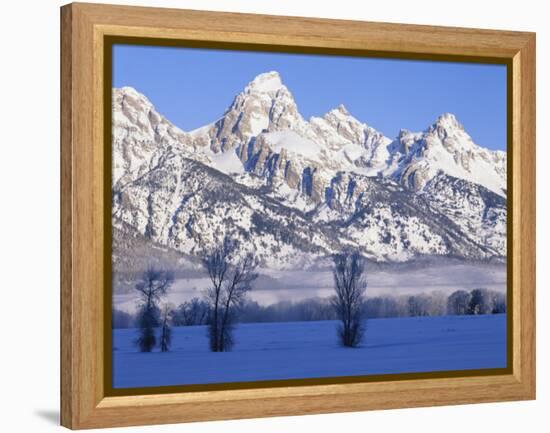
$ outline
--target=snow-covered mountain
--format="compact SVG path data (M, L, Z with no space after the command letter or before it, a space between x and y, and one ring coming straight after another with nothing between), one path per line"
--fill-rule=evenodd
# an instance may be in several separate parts
M396 140L388 146L391 157L382 173L392 176L400 181L403 185L416 191L420 190L440 171L452 176L479 184L504 197L506 196L506 152L500 151L491 151L476 145L453 114L445 113L438 118L429 128L420 133L412 133L408 131L402 130Z
M157 112L149 100L131 87L113 89L113 222L120 242L136 237L150 240L156 247L195 256L212 247L227 235L239 239L242 251L254 251L264 263L276 267L304 265L347 247L359 248L366 256L379 261L406 261L421 255L449 255L473 259L503 258L506 254L506 153L487 150L475 144L452 114L444 114L422 133L402 131L394 141L357 119L342 104L320 117L303 119L291 93L276 71L258 75L237 96L219 119L193 131L183 132Z

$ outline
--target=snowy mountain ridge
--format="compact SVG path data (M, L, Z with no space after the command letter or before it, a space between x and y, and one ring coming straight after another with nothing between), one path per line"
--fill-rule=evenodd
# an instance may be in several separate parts
M276 71L258 75L237 96L218 120L189 132L182 131L157 112L149 100L134 89L128 87L113 89L113 220L115 226L132 237L131 229L161 246L195 256L218 242L220 237L229 234L239 239L244 249L256 252L263 261L275 267L284 267L310 256L321 257L348 246L357 247L374 260L403 261L427 254L483 259L506 256L506 153L483 148L474 143L453 114L445 113L424 131L414 133L402 130L394 141L356 118L341 104L321 117L303 118L292 95ZM289 226L302 234L290 235Z

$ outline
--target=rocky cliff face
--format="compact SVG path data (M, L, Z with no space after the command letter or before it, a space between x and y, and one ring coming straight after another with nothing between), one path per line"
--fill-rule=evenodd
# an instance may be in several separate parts
M199 255L228 236L239 240L242 251L253 251L267 266L282 267L311 264L317 259L349 247L356 248L375 261L406 261L421 255L449 255L472 259L503 258L506 254L506 153L487 150L475 144L453 114L444 114L423 132L402 131L394 141L358 120L342 104L323 116L304 120L292 96L275 71L258 76L237 96L219 120L193 131L184 132L173 125L155 110L147 98L131 88L113 89L113 222L120 240L138 236L161 248L194 256Z

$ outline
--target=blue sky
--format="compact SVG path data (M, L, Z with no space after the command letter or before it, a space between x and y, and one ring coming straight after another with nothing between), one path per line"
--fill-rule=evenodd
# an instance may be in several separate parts
M424 130L443 112L453 112L477 144L492 149L506 149L506 67L502 65L486 65L462 63L398 60L310 55L120 45L113 46L113 83L115 87L132 86L149 98L158 111L183 130L191 130L213 121L220 117L236 95L258 74L273 70L281 74L282 80L294 96L300 112L307 119L311 116L320 116L341 103L357 118L394 139L400 128L416 131Z

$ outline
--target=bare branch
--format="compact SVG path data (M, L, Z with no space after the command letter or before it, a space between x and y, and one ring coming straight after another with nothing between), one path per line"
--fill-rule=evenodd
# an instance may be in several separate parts
M206 298L211 310L209 317L209 334L211 350L215 352L229 350L233 342L231 331L235 307L241 305L245 298L247 292L251 290L253 281L257 279L258 275L255 271L257 263L251 255L247 255L234 264L230 264L230 257L236 249L236 243L226 238L221 246L215 249L203 258L203 263L212 285L206 292Z
M344 346L355 347L360 343L363 335L363 305L365 301L365 294L367 286L365 275L366 263L363 257L356 252L344 252L333 257L333 272L335 291L335 295L333 299L333 306L341 322L340 335L341 341Z

